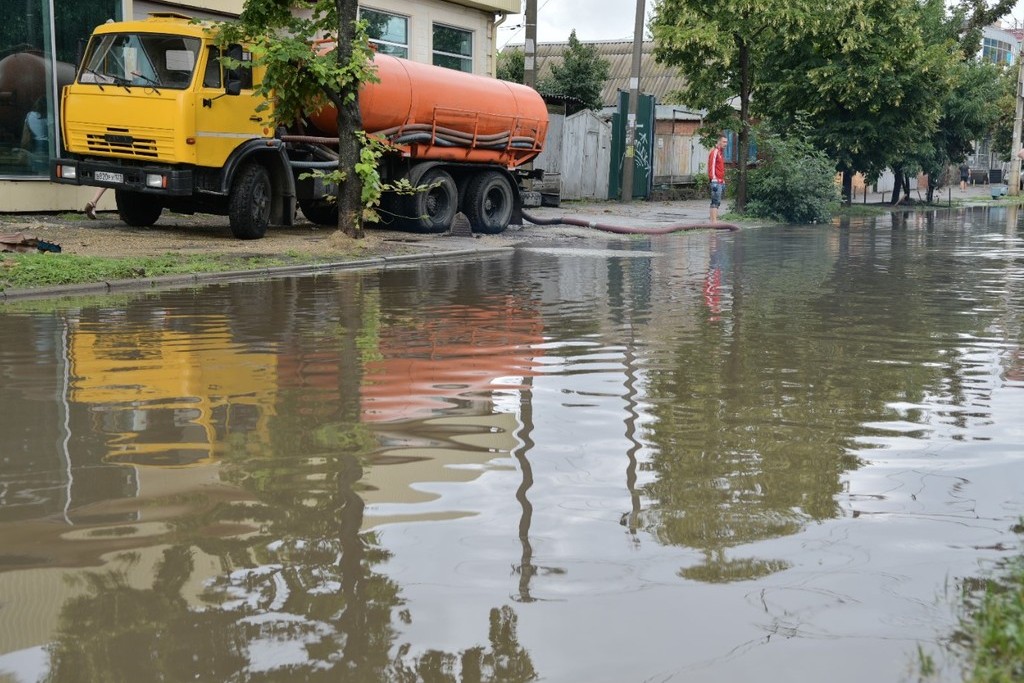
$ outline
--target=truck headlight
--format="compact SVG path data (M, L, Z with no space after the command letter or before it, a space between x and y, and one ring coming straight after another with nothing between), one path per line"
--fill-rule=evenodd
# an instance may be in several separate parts
M57 167L57 176L64 179L77 179L77 170L75 166L61 165Z
M146 174L146 186L154 188L162 188L166 187L166 176L159 174Z

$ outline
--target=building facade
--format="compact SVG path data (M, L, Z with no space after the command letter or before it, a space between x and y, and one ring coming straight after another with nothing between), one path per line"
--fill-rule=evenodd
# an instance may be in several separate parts
M60 88L74 79L77 65L93 27L109 20L142 19L152 12L176 12L203 19L223 20L238 16L244 0L177 0L173 2L143 0L0 0L5 21L0 24L0 213L79 210L92 195L93 189L49 183L49 164L58 154L60 136L58 107ZM520 11L520 0L370 0L360 3L360 16L368 22L370 35L379 50L417 61L480 74L495 73L496 30L506 15ZM113 193L105 194L103 208L113 208Z

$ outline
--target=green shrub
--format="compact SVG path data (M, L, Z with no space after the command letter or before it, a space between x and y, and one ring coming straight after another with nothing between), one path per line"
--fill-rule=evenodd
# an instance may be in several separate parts
M762 158L758 166L749 172L747 212L751 215L791 223L816 223L829 221L839 205L839 191L835 183L835 163L802 139L761 133L758 137Z
M697 197L710 197L710 181L708 173L705 169L705 165L701 163L696 174L693 177L695 193Z

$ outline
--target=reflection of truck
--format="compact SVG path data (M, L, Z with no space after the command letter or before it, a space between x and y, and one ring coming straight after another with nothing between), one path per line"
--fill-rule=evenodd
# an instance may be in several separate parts
M110 326L105 323L82 323L70 329L69 345L72 379L69 389L70 403L87 406L96 435L102 440L103 462L139 466L185 467L214 462L228 453L243 451L250 454L262 454L270 447L269 420L275 414L278 382L277 359L273 353L240 350L232 343L230 330L219 320L209 320L198 344L194 331L173 329L166 323L141 326Z
M62 129L67 156L54 164L53 179L57 182L115 188L118 211L128 225L145 226L155 223L164 208L183 213L202 212L229 216L233 235L245 239L262 237L268 224L292 224L297 203L310 221L336 225L338 212L329 199L331 188L315 178L300 178L312 169L336 166L337 153L328 144L335 134L333 109L325 109L302 123L301 133L275 131L252 86L262 77L261 69L224 69L220 62L221 51L210 28L181 16L161 14L142 21L103 24L95 29L75 82L63 90ZM381 83L365 83L359 99L365 131L390 142L395 150L381 161L384 182L407 179L421 190L413 195L387 194L382 201L382 215L413 229L432 233L448 229L457 210L464 212L477 232L497 233L518 219L525 200L521 182L532 173L520 168L541 151L548 123L545 105L537 93L525 86L376 54L375 63ZM235 44L225 51L245 64L249 53Z

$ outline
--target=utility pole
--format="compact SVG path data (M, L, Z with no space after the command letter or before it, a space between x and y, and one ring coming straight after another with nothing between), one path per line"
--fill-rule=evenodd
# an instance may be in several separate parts
M1017 52L1018 66L1018 77L1016 95L1015 117L1013 131L1007 193L1011 196L1017 196L1020 192L1020 174L1021 158L1017 155L1021 150L1022 124L1022 118L1024 118L1024 57L1024 42Z
M532 88L536 88L537 75L536 70L537 24L537 0L526 0L525 19L524 73L524 84Z
M633 197L633 183L635 160L636 129L639 95L639 84L641 69L645 5L645 0L637 0L632 60L632 66L629 87L629 111L626 126L625 152L623 160L622 173L621 203L630 203Z

